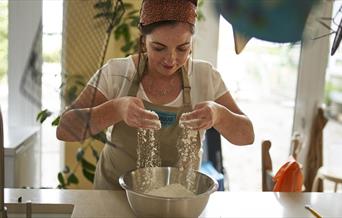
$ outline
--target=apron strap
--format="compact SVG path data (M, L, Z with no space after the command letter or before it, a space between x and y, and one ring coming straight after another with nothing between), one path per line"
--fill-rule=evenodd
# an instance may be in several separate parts
M136 72L134 77L130 88L127 95L130 96L135 97L139 89L140 79L143 75L143 73L145 70L147 60L147 56L143 54L142 56L141 54L141 60L139 60L137 72Z
M182 67L181 70L182 75L183 89L183 99L184 105L190 106L191 108L191 98L190 91L191 89L189 81L188 75L184 67Z

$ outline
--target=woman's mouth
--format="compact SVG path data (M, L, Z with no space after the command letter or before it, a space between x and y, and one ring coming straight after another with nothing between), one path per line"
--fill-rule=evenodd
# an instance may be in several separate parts
M171 65L163 65L164 68L168 70L170 70L175 66Z

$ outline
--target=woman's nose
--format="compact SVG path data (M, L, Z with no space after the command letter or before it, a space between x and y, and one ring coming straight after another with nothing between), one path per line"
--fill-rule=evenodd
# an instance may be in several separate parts
M176 52L174 51L170 51L165 58L165 63L171 65L175 62L176 58Z

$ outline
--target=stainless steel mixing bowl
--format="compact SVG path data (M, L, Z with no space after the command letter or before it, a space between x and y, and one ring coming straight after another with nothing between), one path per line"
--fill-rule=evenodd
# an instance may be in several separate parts
M130 171L120 177L119 182L121 187L125 189L130 206L134 212L139 217L198 217L202 212L208 201L210 194L216 191L218 187L218 183L209 176L198 171L192 172L192 174L186 171L181 171L177 168L167 167L156 167L154 168L143 168ZM189 197L161 197L152 195L145 193L153 189L162 187L171 184L180 184L193 192L196 195Z

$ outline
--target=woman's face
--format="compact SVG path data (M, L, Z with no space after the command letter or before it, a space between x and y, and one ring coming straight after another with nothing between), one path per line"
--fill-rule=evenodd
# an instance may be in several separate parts
M146 49L149 63L148 67L150 73L157 73L163 76L170 76L186 63L187 60L190 53L192 40L192 35L189 24L180 22L174 25L170 25L164 26L157 28L145 37Z

